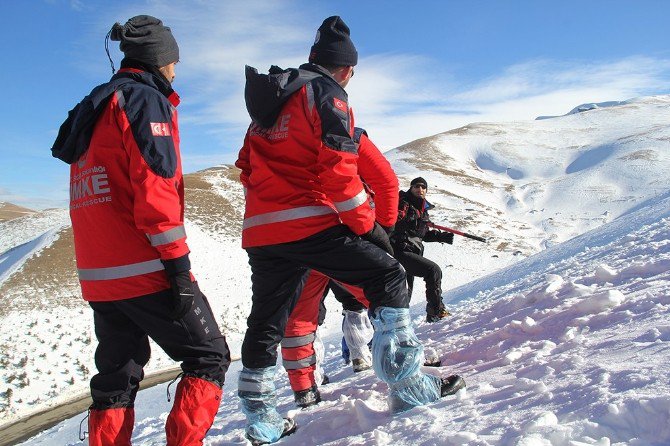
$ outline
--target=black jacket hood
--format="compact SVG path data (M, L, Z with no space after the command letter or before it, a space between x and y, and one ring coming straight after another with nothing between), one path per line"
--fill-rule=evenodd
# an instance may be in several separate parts
M254 122L264 128L269 128L274 125L284 104L289 98L293 94L313 79L330 74L320 66L313 64L304 64L297 69L291 68L284 70L277 66L271 66L268 74L260 74L257 69L249 66L245 67L246 82L245 89L245 100L248 113Z

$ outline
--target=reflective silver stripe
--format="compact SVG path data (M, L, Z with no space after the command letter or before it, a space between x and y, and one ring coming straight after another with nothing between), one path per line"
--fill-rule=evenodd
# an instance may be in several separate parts
M150 241L152 246L158 246L172 242L180 239L186 237L186 234L184 226L178 226L171 229L161 233L153 235L146 234Z
M350 199L340 202L333 203L335 206L338 212L342 213L353 209L368 201L368 196L366 191L363 188L356 196Z
M315 103L314 97L314 93L313 88L311 82L306 84L306 95L309 113L310 113L310 118L311 120L311 115L313 111Z
M293 348L308 345L314 342L315 338L315 333L311 333L306 335L297 337L286 337L282 339L281 344L282 348Z
M120 90L117 90L115 94L116 94L118 106L121 109L123 109L125 105L125 98L123 94Z
M286 370L295 370L307 367L316 364L316 355L311 355L311 356L298 360L293 361L289 360L283 360L283 365Z
M273 392L275 389L274 382L267 383L263 383L255 381L247 380L240 375L238 383L238 391L245 391L261 393L266 393Z
M249 228L261 225L274 223L294 220L302 218L324 215L331 213L336 213L333 209L327 206L306 206L304 207L289 209L261 214L244 219L243 225L243 229L249 229Z
M150 273L165 269L160 259L156 259L138 263L114 267L87 269L78 269L79 280L89 280L93 281L100 280L108 280L124 278Z

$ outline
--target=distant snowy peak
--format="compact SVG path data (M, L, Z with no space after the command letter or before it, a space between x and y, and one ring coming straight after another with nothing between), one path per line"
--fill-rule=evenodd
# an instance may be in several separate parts
M670 94L600 104L588 112L574 113L552 119L505 122L479 122L409 143L386 153L404 185L417 175L428 179L431 201L448 212L447 217L452 220L461 220L480 231L493 224L498 228L493 235L513 238L510 242L526 253L523 244L542 249L580 234L618 217L643 201L670 190L670 126Z
M623 106L640 102L644 103L645 102L649 103L654 101L663 102L667 104L670 103L670 95L661 95L657 96L634 98L623 101L608 101L596 103L584 103L574 108L565 115L553 116L538 116L535 120L553 119L562 116L566 116L598 109Z
M35 213L35 211L30 209L26 208L7 202L0 202L0 222L7 221L27 215Z

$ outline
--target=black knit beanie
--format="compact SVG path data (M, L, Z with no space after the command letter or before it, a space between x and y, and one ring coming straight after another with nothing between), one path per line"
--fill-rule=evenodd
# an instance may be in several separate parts
M333 16L324 20L322 24L317 30L315 42L311 48L309 58L309 62L321 65L340 66L355 66L357 63L358 55L355 47L350 38L350 29L339 16Z
M120 49L127 58L131 58L157 67L162 67L179 61L179 49L177 43L172 34L170 28L163 25L162 21L154 17L146 15L139 15L128 20L125 25L115 23L110 32L110 39L114 41L120 41Z
M414 186L416 184L423 184L427 189L427 182L424 178L420 177L417 177L411 181L410 186Z

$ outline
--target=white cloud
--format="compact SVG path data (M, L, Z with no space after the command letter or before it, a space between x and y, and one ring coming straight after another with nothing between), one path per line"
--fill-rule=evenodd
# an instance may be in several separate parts
M348 89L357 124L366 128L380 147L388 149L419 138L446 131L471 122L533 119L537 116L564 114L580 103L626 99L636 96L664 92L670 75L670 60L640 56L608 61L570 61L534 60L509 66L498 74L485 79L456 79L443 62L414 54L385 53L381 54L361 54L355 76ZM175 86L183 97L180 120L188 132L202 134L213 139L202 160L219 148L225 158L237 152L249 120L244 104L244 65L249 64L264 72L272 63L283 67L299 65L305 61L321 17L301 7L305 3L256 0L245 2L214 2L200 1L187 4L157 0L153 0L102 18L106 30L114 21L150 11L171 26L180 44L181 57Z
M498 75L462 89L460 84L441 75L430 77L429 62L407 63L404 70L375 70L368 72L366 64L357 69L365 86L359 90L352 90L352 103L362 103L366 106L357 108L357 122L368 129L372 138L382 147L391 148L413 140L452 129L472 122L483 121L500 121L532 119L541 115L562 115L581 103L628 99L636 96L666 92L670 73L670 60L645 57L633 57L622 60L560 63L548 60L527 62L509 67ZM394 56L398 61L408 56ZM387 81L392 75L394 82ZM381 99L375 98L379 94Z

